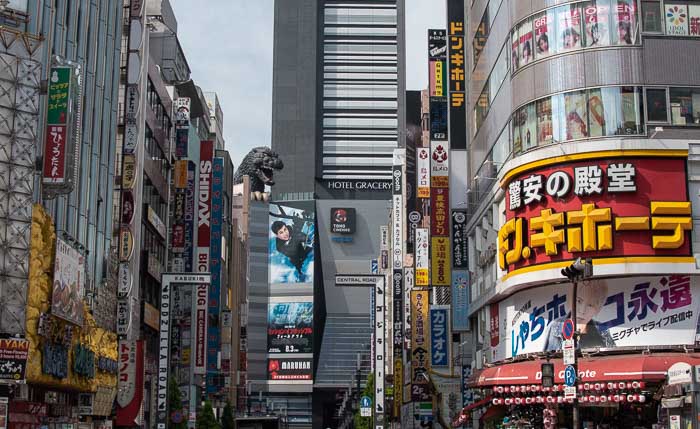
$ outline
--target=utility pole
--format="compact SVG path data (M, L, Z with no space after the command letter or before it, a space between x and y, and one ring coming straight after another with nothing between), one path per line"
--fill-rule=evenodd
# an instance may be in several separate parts
M592 259L588 257L585 261L579 258L568 267L561 270L562 275L571 280L573 288L572 299L572 306L573 334L574 362L570 365L573 367L576 380L573 387L576 388L578 376L577 364L578 356L578 346L579 336L577 320L577 291L578 281L592 277L593 275ZM573 398L572 409L572 423L573 429L579 429L579 424L578 390Z

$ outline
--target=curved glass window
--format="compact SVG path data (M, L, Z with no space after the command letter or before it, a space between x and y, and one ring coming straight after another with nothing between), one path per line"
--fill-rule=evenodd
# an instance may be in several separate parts
M549 9L519 22L514 28L511 34L511 52L513 71L534 61L555 54L590 48L594 48L615 45L633 45L637 43L638 27L637 11L635 0L589 0Z
M512 119L513 150L516 155L536 147L559 142L589 138L629 135L639 135L644 133L642 87L627 86L595 88L558 94L537 100L522 107L513 114Z

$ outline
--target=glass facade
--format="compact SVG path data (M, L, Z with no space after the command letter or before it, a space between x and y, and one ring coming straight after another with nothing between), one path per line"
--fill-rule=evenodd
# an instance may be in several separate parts
M41 21L30 20L30 25L35 26L51 43L43 63L45 76L50 63L50 55L58 55L81 66L82 72L82 101L79 179L71 193L44 203L55 221L57 233L64 232L85 248L88 285L101 286L108 277L109 250L112 237L112 198L114 178L112 167L115 163L117 122L121 108L119 97L120 56L123 7L121 1L95 3L87 0L63 2L38 1L37 9L42 8L47 12L40 15Z

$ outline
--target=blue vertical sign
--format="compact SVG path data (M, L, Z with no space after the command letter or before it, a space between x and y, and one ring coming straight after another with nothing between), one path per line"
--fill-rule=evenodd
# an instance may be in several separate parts
M448 307L442 306L433 306L430 310L430 321L431 357L431 367L442 367L449 366L449 349L450 345L449 341L448 316L449 312Z
M184 217L185 225L185 241L184 258L185 272L193 272L194 230L195 196L195 163L191 161L188 161L187 168L187 183L185 205L185 213Z
M452 272L452 280L451 284L452 290L452 330L455 332L470 331L469 310L469 270L454 269Z
M462 407L464 407L473 404L473 394L472 390L468 385L469 379L472 373L471 366L469 365L462 365L461 370L461 383L462 403Z
M223 158L213 158L211 210L210 270L211 274L211 284L209 290L209 294L207 346L207 393L217 393L222 385L220 377L216 377L219 373L217 368L218 354L221 350L220 308L221 288L221 260L223 209L223 181L224 165Z

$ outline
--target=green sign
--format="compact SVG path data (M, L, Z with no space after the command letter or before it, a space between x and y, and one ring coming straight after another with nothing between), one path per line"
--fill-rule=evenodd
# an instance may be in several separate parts
M68 110L70 95L71 67L52 67L49 79L47 123L55 125L62 124L67 124L68 118Z

